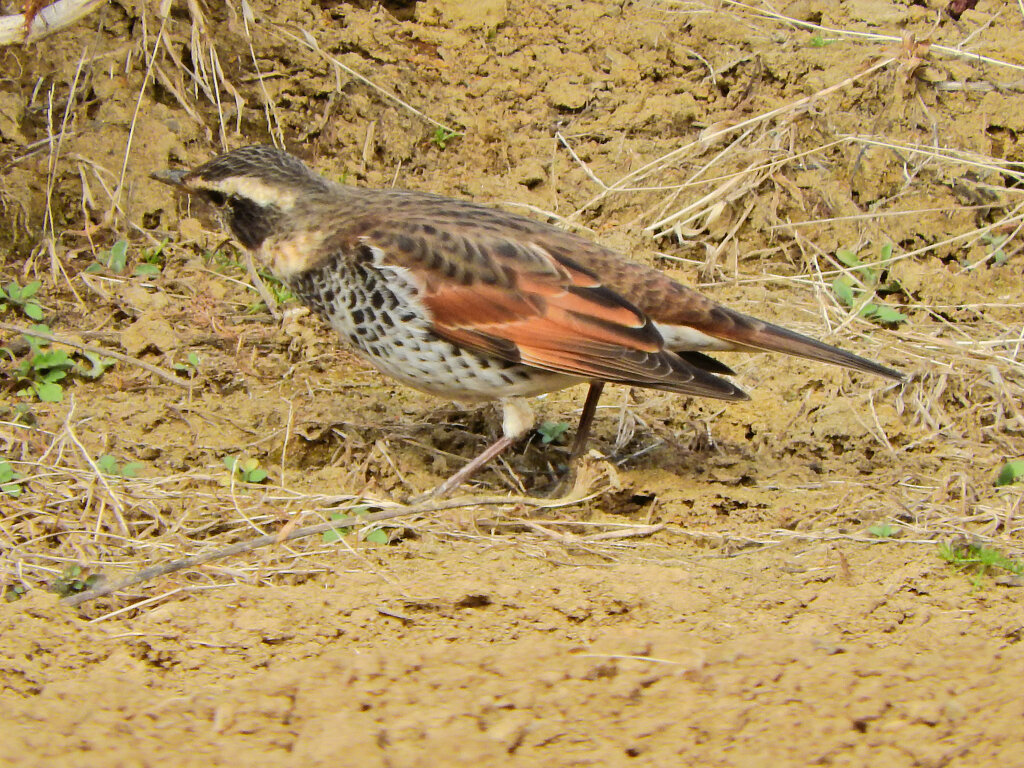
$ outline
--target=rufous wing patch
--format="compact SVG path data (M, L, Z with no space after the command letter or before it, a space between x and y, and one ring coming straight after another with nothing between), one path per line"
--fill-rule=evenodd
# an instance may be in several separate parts
M663 351L663 342L656 329L641 313L611 291L601 287L578 287L564 275L558 280L532 274L518 274L512 285L493 285L480 282L454 285L433 274L427 275L422 281L426 287L422 298L431 315L435 332L452 342L462 346L557 372L614 380L642 382L649 377L664 377L664 365L657 360Z

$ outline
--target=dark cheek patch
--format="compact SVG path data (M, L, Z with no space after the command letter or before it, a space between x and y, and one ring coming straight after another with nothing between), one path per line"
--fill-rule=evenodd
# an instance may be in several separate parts
M248 249L253 250L257 249L261 244L273 231L278 214L275 208L271 206L262 206L248 199L239 197L233 197L228 200L228 222L236 238Z

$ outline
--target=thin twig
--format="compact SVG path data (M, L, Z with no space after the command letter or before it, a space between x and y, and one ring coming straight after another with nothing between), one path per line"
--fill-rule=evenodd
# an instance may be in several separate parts
M101 585L93 589L63 598L62 603L69 606L75 606L165 575L220 559L252 551L261 547L315 535L339 528L361 526L405 516L429 513L472 506L525 505L543 508L553 508L578 503L578 499L566 500L552 500L523 497L489 497L478 499L460 499L433 504L400 507L367 515L355 515L293 530L282 536L283 531L240 542L221 549L147 567L120 581Z
M154 71L154 65L165 31L170 11L169 6L160 8L169 12L162 15L159 29L147 64L144 73L143 81L140 87L129 127L120 174L111 203L111 210L108 215L112 217L114 209L119 209L132 147L139 115L147 88Z
M92 470L95 477L105 489L113 507L114 515L123 536L128 538L131 534L123 514L124 504L114 491L106 477L74 432L72 422L75 406L73 396L70 401L70 405L64 426L64 431L80 452ZM99 520L97 520L97 528L99 525Z

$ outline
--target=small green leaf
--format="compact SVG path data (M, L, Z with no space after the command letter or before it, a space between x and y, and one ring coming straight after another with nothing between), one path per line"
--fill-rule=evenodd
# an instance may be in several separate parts
M96 465L104 474L113 475L118 474L118 463L116 458L111 455L102 455L96 461Z
M86 267L84 271L87 273L93 274L100 273L104 271L104 266L97 262L94 262Z
M543 444L550 444L559 440L565 435L569 428L568 424L564 422L558 422L544 421L536 430L541 436Z
M1005 486L1017 483L1024 479L1024 460L1016 460L1008 462L1002 467L998 476L995 482L995 486Z
M375 544L383 545L389 543L389 538L387 532L381 528L377 528L367 533L364 537L364 541Z
M107 253L107 265L113 271L118 273L123 272L126 266L127 256L127 241L122 239L116 242Z
M863 280L868 283L872 283L876 282L876 276L874 270L863 265L863 263L853 251L849 249L841 249L837 251L836 255L840 262L846 266L857 271Z
M194 352L190 352L187 356L187 359L190 365L191 365L195 368L198 368L200 361L198 354Z
M161 271L159 265L148 263L139 263L134 270L134 276L148 276L159 275Z
M51 402L55 403L62 402L63 396L63 389L59 384L53 383L33 383L32 388L41 402Z
M34 296L41 286L41 281L31 281L21 289L21 299L24 301Z
M841 303L848 307L852 307L855 299L851 283L847 277L838 277L833 280L832 286L834 293Z
M1017 575L1024 575L1024 563L1007 556L998 550L980 545L969 544L941 543L938 549L939 556L959 570L971 570L980 575L993 568L1005 570Z
M25 340L34 351L38 352L41 348L50 346L51 341L32 335L32 332L44 333L50 335L52 335L48 325L40 323L30 326L30 332L22 334Z
M334 543L338 541L349 532L349 528L345 527L341 527L328 530L322 533L322 539L324 543ZM330 519L334 521L343 519L348 516L337 512L335 512L330 515Z
M880 262L884 265L888 263L892 259L893 245L890 243L886 243L881 247L880 252Z
M7 587L4 592L4 599L8 602L13 602L22 598L27 591L25 585L16 585Z
M859 316L867 318L871 318L875 316L879 308L875 303L869 302L861 306L859 310Z
M63 350L50 350L37 353L32 360L32 367L40 371L58 368L70 367L73 363L68 356Z
M907 316L895 309L885 304L876 305L870 304L873 309L867 316L882 323L889 324L898 324L904 322L908 319Z
M255 483L263 482L269 474L264 470L259 467L258 459L241 456L226 456L222 459L226 467L231 473L239 478L242 482Z
M123 477L132 478L137 477L139 470L143 468L144 464L141 462L129 462L122 467L120 473Z
M836 255L840 262L846 266L851 268L855 268L863 266L862 263L854 252L848 249L841 249L837 251Z
M142 260L147 263L154 264L159 264L163 262L163 252L170 240L169 238L164 238L158 245L153 248L143 250L142 255Z
M103 357L95 353L85 351L81 353L91 365L86 367L79 364L76 368L77 374L89 379L98 379L108 369L116 364L115 359Z
M460 135L457 132L449 131L439 126L435 130L430 140L439 148L443 150L446 148L448 142Z
M44 314L40 305L31 302L24 305L22 308L25 314L31 319L38 321L42 319Z
M897 531L894 527L887 523L883 523L874 525L868 528L868 533L877 538L891 538Z

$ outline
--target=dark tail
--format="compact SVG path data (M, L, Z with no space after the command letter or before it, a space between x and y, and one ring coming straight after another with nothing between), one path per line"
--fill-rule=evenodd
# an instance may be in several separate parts
M715 336L741 346L756 350L779 352L817 361L829 363L903 382L906 377L896 370L795 332L727 309L731 323L721 324L715 328Z

